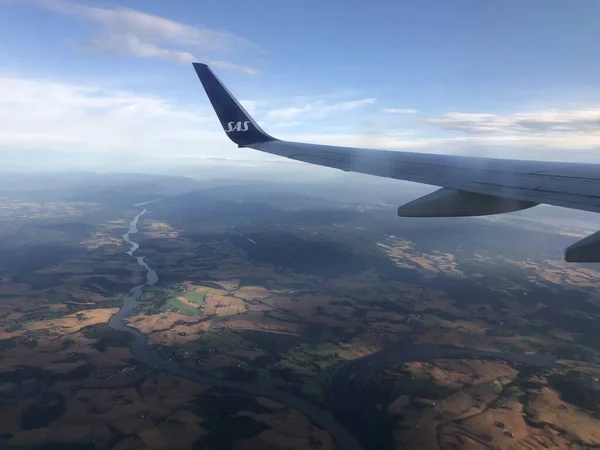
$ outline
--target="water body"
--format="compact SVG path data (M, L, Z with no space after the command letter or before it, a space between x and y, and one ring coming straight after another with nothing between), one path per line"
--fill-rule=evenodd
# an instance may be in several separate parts
M144 288L154 285L159 279L155 270L149 267L145 261L145 257L134 256L134 252L139 248L139 244L130 239L130 235L134 234L138 232L137 224L142 216L148 212L145 208L130 222L129 231L123 237L124 241L128 243L130 247L127 254L135 259L140 266L146 270L146 282L131 289L129 293L123 298L123 305L118 313L109 320L109 325L114 329L126 331L135 335L136 341L142 338L135 333L137 333L148 340L142 333L125 325L124 321L131 315L139 304L138 299L142 296Z
M327 431L332 435L340 449L347 450L379 449L383 448L376 434L361 419L359 407L354 401L351 375L358 375L387 364L414 361L430 361L443 358L452 359L464 359L468 358L501 360L546 368L554 366L555 358L549 355L532 355L513 353L490 352L445 346L404 346L388 348L346 364L333 375L331 381L331 412L323 410L300 398L271 386L257 383L244 383L203 376L193 371L180 362L169 360L147 346L148 337L141 332L125 324L125 320L133 314L145 289L157 283L159 279L157 273L145 262L144 258L133 255L140 245L130 238L139 231L137 227L140 218L148 212L145 208L130 222L129 231L122 237L130 246L127 254L136 260L139 265L146 270L146 282L134 287L124 296L122 307L118 313L110 319L109 326L116 330L126 331L134 337L131 347L132 353L139 362L156 367L162 371L197 382L222 388L232 389L245 394L268 397L285 404L305 414L316 424Z
M154 203L158 202L163 200L165 198L160 198L156 199L144 202L138 203L132 206L136 207L143 206Z

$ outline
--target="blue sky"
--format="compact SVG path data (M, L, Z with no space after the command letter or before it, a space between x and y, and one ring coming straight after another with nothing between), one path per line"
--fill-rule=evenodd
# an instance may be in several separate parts
M0 149L0 162L23 160L76 159L91 169L111 162L128 164L143 155L159 164L167 159L201 164L211 158L265 163L274 157L237 150L222 133L190 64L191 60L207 61L269 132L279 137L326 143L432 152L546 159L598 161L600 156L600 5L597 1L530 0L526 1L438 0L405 1L307 0L302 2L262 1L199 2L188 0L73 1L63 0L0 0Z

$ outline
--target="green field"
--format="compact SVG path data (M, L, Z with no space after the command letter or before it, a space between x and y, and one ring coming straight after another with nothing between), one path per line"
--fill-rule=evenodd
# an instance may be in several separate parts
M206 300L207 294L203 292L199 291L195 291L193 292L187 292L182 295L184 297L190 302L195 304L199 306L200 307L204 307Z
M200 312L198 308L183 302L176 297L170 297L165 303L162 307L160 311L167 312L177 312L184 315L190 316L194 316L199 314Z
M177 312L184 315L193 316L201 314L206 302L206 294L203 292L193 291L182 293L174 289L162 288L154 288L145 292L140 301L154 304L153 308L157 308L157 311L164 312ZM181 296L194 305L180 301Z

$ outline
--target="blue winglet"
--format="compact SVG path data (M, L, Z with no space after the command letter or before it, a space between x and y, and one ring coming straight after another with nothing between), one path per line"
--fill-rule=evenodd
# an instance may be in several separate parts
M264 132L237 100L206 64L198 63L193 63L193 66L201 82L223 128L230 139L240 147L248 146L248 145L277 140Z

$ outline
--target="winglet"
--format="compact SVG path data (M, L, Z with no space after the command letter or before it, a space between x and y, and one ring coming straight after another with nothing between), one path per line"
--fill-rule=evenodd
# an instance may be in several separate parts
M230 139L240 147L276 140L276 139L264 132L237 100L206 64L198 63L193 63L194 68L218 117L224 130Z

